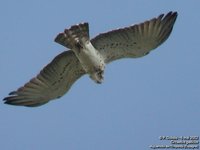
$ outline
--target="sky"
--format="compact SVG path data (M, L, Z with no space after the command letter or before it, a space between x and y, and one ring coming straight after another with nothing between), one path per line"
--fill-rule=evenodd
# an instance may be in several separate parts
M0 104L0 149L5 150L53 150L57 149L62 150L112 150L120 150L151 149L149 145L170 145L170 141L158 139L162 136L200 136L200 79L200 52L199 48L200 22L199 16L200 5L200 1L192 1L188 0L182 1L166 0L168 1L154 0L125 0L121 1L111 0L103 0L99 1L89 0L80 1L52 0L36 0L32 1L22 0L1 0L0 5L0 68L1 72L0 85L0 100L5 97L12 91L23 85L32 78L57 55L67 49L53 41L58 33L72 25L82 22L89 22L90 28L90 37L94 37L99 33L108 31L116 28L128 26L132 24L139 23L170 11L178 11L178 17L173 30L167 41L156 49L146 56L138 59L124 59L111 63L106 67L104 81L101 85L94 83L88 76L84 76L75 83L66 95L61 98L40 107L31 108L7 105L2 102Z

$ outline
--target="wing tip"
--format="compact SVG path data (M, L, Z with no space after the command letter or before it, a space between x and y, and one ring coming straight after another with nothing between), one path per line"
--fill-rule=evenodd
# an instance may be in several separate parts
M178 15L178 12L176 11L169 11L169 12L165 14L166 13L161 14L156 18L151 19L150 21L156 19L156 20L160 20L161 21L167 19L165 20L173 18L174 20L175 21Z
M5 105L6 104L15 106L19 106L32 107L36 107L41 106L49 102L49 101L38 102L32 101L27 101L13 100L12 97L5 97L3 100Z
M16 95L17 93L17 91L13 91L8 94L9 95Z
M16 106L22 106L31 107L35 107L43 105L49 102L49 100L42 100L42 101L38 99L29 99L29 97L19 97L21 96L17 95L17 91L12 91L14 92L10 92L9 95L11 95L4 98L3 99L3 103L6 104Z
M9 96L7 97L6 97L3 99L4 103L4 104L13 105L17 105L16 101L12 99L14 97Z
M4 104L13 105L17 105L12 102L13 101L8 101L8 100L4 98L4 100L3 98Z
M177 18L178 14L178 12L176 11L171 11L167 13L166 16L166 17L169 16L174 17L172 18Z

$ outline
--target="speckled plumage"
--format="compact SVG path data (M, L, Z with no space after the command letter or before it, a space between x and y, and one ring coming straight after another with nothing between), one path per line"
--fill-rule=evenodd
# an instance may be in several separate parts
M104 33L98 35L94 38L90 40L89 37L89 28L88 23L83 23L76 25L72 26L68 29L61 33L55 38L55 42L56 42L70 49L70 50L65 51L57 56L45 67L41 71L38 75L23 86L16 90L10 93L9 96L4 98L6 104L27 106L31 107L43 105L53 99L59 98L65 94L70 88L75 81L85 74L89 74L91 78L98 83L102 82L105 65L115 60L122 58L134 58L141 57L146 55L152 50L156 48L164 42L169 36L172 30L177 17L177 12L170 12L166 15L162 14L157 17L143 23L138 24L123 28L114 30Z

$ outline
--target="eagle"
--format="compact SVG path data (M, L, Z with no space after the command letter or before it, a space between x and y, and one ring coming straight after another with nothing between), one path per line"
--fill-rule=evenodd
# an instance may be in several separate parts
M112 30L108 32L102 33L91 39L89 35L89 24L86 22L74 25L60 33L55 37L55 42L62 45L68 49L55 57L48 65L43 68L37 76L33 78L23 86L14 91L9 93L9 96L3 99L4 103L14 105L32 107L40 106L47 103L52 100L62 97L79 78L86 74L95 82L99 84L103 82L105 65L122 58L136 58L146 56L152 50L156 48L164 42L169 36L172 31L175 22L178 14L171 11L166 14L162 14L154 18L141 23L122 28Z

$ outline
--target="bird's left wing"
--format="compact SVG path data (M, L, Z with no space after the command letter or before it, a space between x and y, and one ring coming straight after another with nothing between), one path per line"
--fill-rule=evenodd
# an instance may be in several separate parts
M100 34L91 40L92 45L102 54L104 58L106 63L108 63L117 59L124 58L135 58L144 56L164 42L169 36L173 28L173 26L177 17L177 12L170 12L166 15L162 14L157 17L139 24L134 25L129 27L118 29L104 33Z
M47 65L38 75L16 91L11 92L8 97L4 98L5 103L13 105L20 105L32 107L42 105L46 103L50 100L61 97L62 96L68 91L73 83L85 73L81 65L73 52L70 50L71 51L66 51L60 54L53 59L52 62Z

